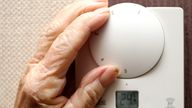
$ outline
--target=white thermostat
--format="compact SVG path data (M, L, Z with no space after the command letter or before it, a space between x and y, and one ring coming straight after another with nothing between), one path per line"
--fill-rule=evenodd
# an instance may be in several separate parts
M115 83L108 88L104 95L97 104L96 108L184 108L184 56L183 21L183 10L178 7L144 7L140 5L132 3L122 3L110 7L110 16L107 23L98 31L93 34L81 50L76 59L76 79L77 85L85 74L91 70L99 66L111 64L116 65L120 68L120 74Z

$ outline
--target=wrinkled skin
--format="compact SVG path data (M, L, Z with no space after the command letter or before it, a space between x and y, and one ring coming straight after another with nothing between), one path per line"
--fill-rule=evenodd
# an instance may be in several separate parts
M67 71L70 65L76 56L79 50L87 40L92 32L100 28L107 20L109 16L109 11L107 7L109 2L105 0L81 0L66 7L59 12L56 16L50 23L46 30L42 35L40 39L40 43L38 49L36 53L29 61L26 67L26 70L21 79L15 104L14 108L93 108L103 94L105 90L115 79L118 73L117 67L112 65L102 66L92 70L83 78L81 83L79 87L72 96L68 98L62 95L65 86L67 81L66 76Z

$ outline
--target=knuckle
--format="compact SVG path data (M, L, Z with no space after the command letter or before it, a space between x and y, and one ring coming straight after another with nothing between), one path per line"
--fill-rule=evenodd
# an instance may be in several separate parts
M46 78L45 81L43 81L41 86L38 92L37 91L37 96L41 101L42 102L47 102L52 99L59 95L59 94L63 88L63 83L64 83L62 79L61 80L54 77L48 77L50 78Z
M43 72L38 72L42 70L40 70L36 68L33 68L35 69L31 71L25 76L23 89L26 94L33 98L36 102L41 103L45 103L49 101L55 97L58 96L59 92L60 94L62 89L63 89L66 82L66 79L60 79L56 77L52 76L47 76L47 74Z
M54 35L55 35L60 32L61 32L61 28L60 30L61 26L61 25L59 21L60 20L55 20L49 24L47 28L48 29L45 29L44 33L43 31L43 36L48 37Z
M80 1L74 2L74 7L78 8L76 9L80 11L79 14L81 14L85 12L87 3L89 2L82 0Z
M72 4L72 8L73 7L76 12L77 10L78 15L80 15L89 11L91 10L89 9L91 5L92 3L93 5L93 1L85 0L79 0L81 1L77 1Z
M87 8L89 3L88 1L81 1L80 5L79 6L80 14L86 13L88 10Z
M96 16L94 12L88 12L90 13L86 13L79 16L79 18L78 23L82 25L80 25L81 27L82 28L89 32L91 31L90 24L91 20Z
M75 34L75 31L69 30L68 32L68 30L65 32L60 34L60 36L59 36L56 44L54 44L54 47L58 49L58 51L57 49L58 53L64 54L63 53L67 54L71 52L77 52L77 49L75 45L73 45L73 41L74 43L75 39L73 39L72 33Z
M88 106L91 106L96 105L96 104L100 98L103 94L104 93L104 89L100 83L99 81L97 81L93 82L93 83L86 86L84 90L85 90L85 94L87 95L88 101L87 99L88 103L87 101Z
M87 106L91 106L96 104L97 103L97 99L98 97L96 91L91 88L88 86L86 87L85 88L85 93L87 96L88 101L87 99L88 102L87 103Z
M67 29L66 30L63 35L62 37L66 39L65 40L71 48L71 50L75 51L76 53L78 50L77 44L79 43L79 41L80 38L78 38L79 35L83 35L83 32L80 31L75 28L75 27L72 26Z
M40 101L38 97L37 98L38 89L38 85L37 87L35 83L31 81L31 78L30 73L26 75L24 84L23 89L26 94L30 96L34 99L35 99L35 101L39 102Z
M86 22L94 17L94 12L91 12L87 13L80 15L81 19L85 21L82 22L86 23Z

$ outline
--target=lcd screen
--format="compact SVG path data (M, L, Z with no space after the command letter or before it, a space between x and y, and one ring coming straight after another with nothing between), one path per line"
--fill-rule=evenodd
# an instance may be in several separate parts
M139 101L139 97L138 93L139 95L138 91L116 91L116 107L119 108L138 108L139 104L138 106Z

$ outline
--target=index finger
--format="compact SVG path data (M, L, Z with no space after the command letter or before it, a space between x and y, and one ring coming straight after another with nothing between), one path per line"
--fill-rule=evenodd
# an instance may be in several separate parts
M82 14L88 12L92 11L99 8L107 6L108 4L107 0L80 0L82 1L75 2L67 6L61 10L49 24L47 29L43 33L38 46L38 49L34 56L29 62L30 63L37 63L42 59L43 59L48 50L53 42L62 31L75 19Z
M76 56L76 55L79 50L83 45L86 41L90 35L91 32L97 29L103 25L107 20L107 19L109 16L109 9L107 8L101 8L103 9L99 9L93 12L90 12L83 14L73 21L65 30L65 31L61 33L53 43L49 50L45 56L40 63L42 65L49 70L48 74L53 74L57 76L64 77L68 68ZM65 70L65 72L62 71Z

